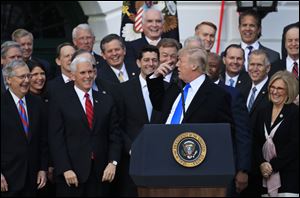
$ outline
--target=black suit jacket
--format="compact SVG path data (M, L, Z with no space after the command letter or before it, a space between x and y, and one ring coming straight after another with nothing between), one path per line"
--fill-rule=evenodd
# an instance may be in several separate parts
M103 79L107 81L109 81L115 83L120 83L118 78L114 72L108 64L106 61L98 70L97 73L97 78ZM128 74L129 79L130 79L134 77L139 75L139 68L131 64L126 61L125 62L125 67Z
M93 53L94 58L95 58L96 63L95 67L96 65L97 71L105 62L105 61L102 56L99 55L95 53Z
M231 102L230 95L225 91L217 85L210 81L210 80L206 75L205 80L197 92L187 110L185 117L182 121L182 123L228 123L232 124L233 122L230 106ZM159 123L165 123L168 117L171 110L173 104L180 92L178 84L174 83L164 92L163 78L161 77L150 79L148 75L147 82L151 101L154 109L158 111L162 112L162 118Z
M280 54L277 52L271 49L264 46L260 43L259 44L259 49L261 49L265 51L269 60L271 64L271 65L277 61L280 60Z
M19 116L18 109L10 92L7 90L5 93L1 94L1 172L4 176L8 184L9 191L18 191L25 187L25 182L30 182L26 184L32 188L32 192L36 190L37 186L36 182L37 178L37 174L39 170L43 170L47 171L48 167L47 139L45 131L43 127L44 121L44 116L42 113L42 101L38 97L28 94L25 96L29 123L29 134L27 139L24 131L22 123ZM29 174L29 181L25 179Z
M91 153L94 153L95 157L95 168L94 173L100 181L104 170L109 161L115 160L119 162L121 145L119 122L115 104L113 100L109 95L94 91L93 92L94 117L92 131L89 127L86 115L78 97L74 89L74 85L72 83L68 83L63 93L58 93L54 95L50 101L49 116L49 141L50 149L56 172L57 175L61 175L68 170L73 170L76 174L80 183L85 183L90 174L91 168Z
M267 106L259 111L259 113L255 123L254 137L255 147L256 165L255 170L260 173L259 169L259 165L265 161L262 155L262 147L266 140L265 135L264 128L264 124L265 124L269 135L272 128L274 128L278 123L282 121L273 138L273 141L276 148L277 157L273 158L270 162L272 166L274 172L280 172L281 186L279 189L279 192L284 192L299 193L299 121L299 107L294 104L285 104L279 115L276 119L273 125L271 127L272 107L273 107L270 102Z
M143 37L133 41L129 42L126 43L126 56L128 61L133 64L137 67L136 61L138 57L138 55L141 50L144 46L149 45L149 44L144 36Z
M1 93L3 93L7 90L6 89L4 81L4 78L2 72L2 66L1 69Z

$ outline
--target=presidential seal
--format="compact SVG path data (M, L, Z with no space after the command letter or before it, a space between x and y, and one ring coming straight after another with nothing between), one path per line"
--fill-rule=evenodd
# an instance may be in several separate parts
M174 140L172 148L173 156L178 163L185 167L194 167L199 165L205 158L207 150L206 145L203 139L197 134L193 132L186 132L181 134Z

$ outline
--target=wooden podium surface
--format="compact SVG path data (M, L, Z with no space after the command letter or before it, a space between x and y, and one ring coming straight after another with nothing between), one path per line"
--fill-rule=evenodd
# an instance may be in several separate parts
M193 188L189 187L185 188L156 188L142 187L138 187L138 196L141 197L225 197L226 195L226 188L196 188L198 187Z

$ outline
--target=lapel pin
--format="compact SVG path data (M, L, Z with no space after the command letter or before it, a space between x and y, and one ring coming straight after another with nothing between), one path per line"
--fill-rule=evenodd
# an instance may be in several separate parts
M95 99L95 103L98 103L98 100Z
M135 76L135 73L133 71L132 76Z
M241 82L239 79L238 83L240 84Z
M283 114L279 114L281 115L278 117L283 118Z
M106 91L102 91L103 94L106 94Z
M262 94L265 94L265 91L263 91Z

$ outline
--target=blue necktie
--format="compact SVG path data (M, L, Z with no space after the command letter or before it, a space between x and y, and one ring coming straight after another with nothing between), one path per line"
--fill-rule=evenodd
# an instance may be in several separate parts
M256 87L253 87L252 89L252 93L250 97L250 99L248 105L248 111L250 112L254 102L255 98L255 92L257 91Z
M19 113L21 120L21 121L23 125L24 130L27 137L28 137L29 125L28 120L24 106L23 100L19 100Z
M234 87L234 80L231 78L229 79L230 87Z
M171 123L172 124L180 124L180 121L183 109L182 108L182 97L180 97L180 99L178 103L172 118ZM187 84L186 85L184 89L183 96L184 94L184 103L185 101L188 93L188 89L191 87L189 83Z

